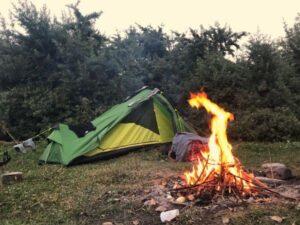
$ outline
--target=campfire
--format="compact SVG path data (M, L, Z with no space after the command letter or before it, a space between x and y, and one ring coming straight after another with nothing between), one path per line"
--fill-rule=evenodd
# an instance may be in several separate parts
M211 134L207 142L195 141L190 143L190 151L186 159L193 162L193 167L182 175L175 175L167 176L166 180L160 181L154 187L152 191L147 191L146 195L143 199L145 206L156 206L155 211L161 212L160 217L162 222L170 221L180 214L179 209L174 209L174 205L178 205L182 206L181 211L185 210L193 206L198 206L200 212L207 216L206 212L215 213L228 209L231 211L242 210L250 204L269 204L278 203L280 199L295 201L299 200L296 189L287 185L282 187L286 194L281 194L280 189L275 189L276 185L272 185L270 181L278 182L278 179L261 179L267 177L256 177L244 168L238 158L233 155L232 146L229 142L227 136L227 128L228 122L232 121L234 117L232 113L226 111L208 98L205 92L191 94L189 101L190 105L198 109L203 108L212 116L210 123ZM229 221L228 216L223 216L221 221L226 225ZM275 221L282 221L282 217L274 216L270 218ZM258 179L267 181L270 187ZM277 163L279 166L284 164Z
M195 197L207 196L208 195L213 196L217 193L223 194L232 194L235 196L255 196L263 190L267 189L266 185L255 178L253 174L246 171L238 159L232 154L232 146L229 142L227 136L227 123L235 119L232 113L226 111L215 103L210 100L204 92L201 93L191 94L189 101L190 106L195 107L198 109L203 107L206 111L212 115L210 126L211 134L209 138L209 142L207 147L198 152L195 162L191 171L185 172L183 181L184 185L176 190L184 191L189 190L188 195L192 192Z

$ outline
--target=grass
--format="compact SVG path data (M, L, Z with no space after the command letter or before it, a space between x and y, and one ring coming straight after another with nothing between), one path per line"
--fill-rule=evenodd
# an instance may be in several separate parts
M152 187L155 180L159 180L167 174L180 173L191 165L184 163L177 163L169 162L158 150L141 151L106 161L100 161L96 163L70 167L65 167L58 165L48 165L38 166L37 160L46 144L40 143L37 151L24 154L11 153L12 159L10 163L0 169L7 171L23 171L25 181L0 187L0 224L6 225L31 224L101 224L106 221L111 221L115 224L133 224L133 221L138 220L140 224L160 224L159 213L155 212L153 208L143 207L142 201L138 197L142 195L143 191ZM247 168L258 168L264 161L283 162L293 169L296 175L300 175L300 143L241 143L235 145L235 153ZM273 224L269 217L275 214L286 218L281 224L300 224L300 211L293 205L255 206L231 214L230 224ZM197 208L196 206L181 213L173 224L223 224L220 215L203 215ZM1 145L0 151L9 147Z

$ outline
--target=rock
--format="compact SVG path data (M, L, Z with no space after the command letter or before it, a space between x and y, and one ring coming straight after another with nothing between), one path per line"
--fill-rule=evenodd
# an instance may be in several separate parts
M155 211L160 212L168 211L167 210L167 208L163 206L158 206L155 210Z
M187 198L189 201L193 201L195 198L193 194L189 194L187 197Z
M176 181L173 186L173 189L176 189L181 187Z
M182 204L183 203L186 201L186 198L182 196L181 196L176 199L176 203Z
M161 221L163 222L167 222L171 221L176 218L179 214L179 210L177 209L173 209L175 210L170 210L165 212L161 212L160 217Z
M284 180L274 179L266 177L257 177L255 178L262 182L269 185L273 186L276 185L280 185L286 182Z
M295 210L300 210L300 204L299 202L295 208L297 209Z
M231 221L230 220L227 216L223 216L222 218L222 222L223 224L227 224Z
M139 223L139 221L138 220L134 220L132 223L134 224L132 225L138 225Z
M165 187L167 184L167 182L166 181L162 181L161 185Z
M174 199L169 193L167 196L168 201L169 200L173 200Z
M144 202L144 205L147 206L153 206L157 204L157 203L152 197L151 199Z
M286 165L279 163L265 163L264 165L263 163L261 167L263 168L264 172L266 175L266 177L271 178L285 180L293 177L292 172L289 168L286 167Z
M253 197L249 197L247 200L248 203L253 203L254 202L254 198Z
M102 225L113 225L113 223L111 222L106 222L102 223Z
M21 172L8 172L1 175L1 180L3 184L9 184L13 182L19 182L23 180L23 173Z
M281 223L283 220L283 218L275 215L276 216L271 216L270 219L279 223Z

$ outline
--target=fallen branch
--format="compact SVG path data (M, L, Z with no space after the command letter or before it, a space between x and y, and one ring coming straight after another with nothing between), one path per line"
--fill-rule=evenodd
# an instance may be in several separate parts
M278 196L279 197L280 197L290 200L295 201L299 201L300 199L290 197L286 196L283 195L277 192L272 190L265 185L258 185L254 183L253 184L256 186L253 188L256 188L267 191ZM243 180L244 180L249 183L250 181L247 180L239 176L235 175L234 175L231 173L230 173L231 175ZM252 182L254 181L258 181L256 179L252 179ZM257 182L261 183L260 181Z

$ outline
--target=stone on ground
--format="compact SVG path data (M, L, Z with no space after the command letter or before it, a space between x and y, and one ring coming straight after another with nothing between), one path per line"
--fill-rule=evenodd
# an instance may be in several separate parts
M223 216L222 219L222 223L224 224L228 224L230 221L229 217L225 216Z
M173 209L175 210L170 210L165 212L161 212L160 217L161 221L164 222L169 222L176 218L179 214L179 210L177 209Z
M102 225L113 225L113 223L111 222L106 222L102 223Z
M160 212L168 211L166 210L168 209L164 206L158 206L155 210L155 211Z
M276 216L271 216L270 219L279 223L281 223L283 220L283 218L275 215Z
M261 165L266 175L266 177L271 178L285 180L293 177L292 172L292 171L283 164L281 163L266 163Z

